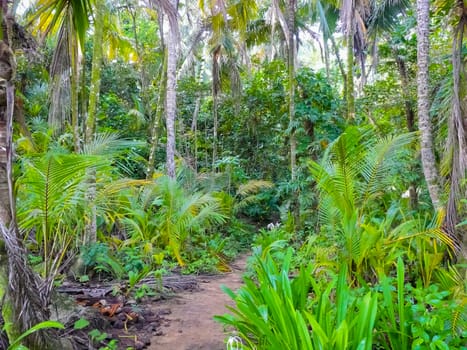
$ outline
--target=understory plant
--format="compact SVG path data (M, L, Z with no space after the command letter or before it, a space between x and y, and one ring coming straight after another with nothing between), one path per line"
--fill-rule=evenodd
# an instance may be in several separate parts
M325 280L317 280L312 277L313 265L303 266L294 277L290 277L290 266L293 251L289 248L281 265L277 264L269 253L257 252L254 261L255 279L245 277L245 286L235 293L227 288L223 288L235 302L235 307L227 307L233 313L215 317L217 320L227 326L233 326L237 334L242 340L244 349L302 349L306 350L319 349L371 349L377 306L377 294L370 292L362 295L351 290L347 284L347 272L345 268L337 275Z
M375 285L356 288L348 283L346 264L342 264L338 275L328 270L316 277L317 272L313 264L309 264L297 271L291 271L292 248L288 248L281 263L277 263L268 250L257 250L254 257L254 275L245 279L245 285L235 292L224 287L225 292L235 301L235 307L227 307L232 313L214 317L218 321L234 329L233 333L241 342L242 349L288 349L292 350L325 349L343 350L348 349L370 350L375 348L391 350L426 349L461 349L467 337L465 317L465 288L455 294L436 283L424 288L422 278L413 285L407 282L406 264L399 257L392 275L383 275Z
M428 349L464 349L463 345L467 338L466 328L467 324L465 316L466 310L466 297L465 280L461 291L458 290L458 295L454 295L448 288L444 288L437 282L425 287L421 278L413 285L406 282L406 265L400 257L397 261L395 277L382 276L380 284L376 287L380 292L377 323L378 329L376 337L377 343L381 348L389 350Z
M310 171L316 183L320 196L319 210L320 234L326 235L338 248L338 261L347 265L350 279L355 283L359 279L375 281L380 274L388 273L393 261L406 252L414 259L423 260L424 264L418 264L424 275L425 284L429 283L431 273L445 252L446 247L452 248L452 240L441 228L444 213L440 212L430 220L422 215L415 217L405 217L398 201L403 191L393 187L392 182L394 171L402 166L400 151L414 140L414 134L404 134L384 139L377 139L370 130L350 127L330 145L320 162L310 162Z
M59 270L68 250L73 247L80 240L80 233L84 230L85 222L83 218L85 199L86 169L92 166L98 169L108 166L108 161L101 157L58 153L51 151L51 152L26 159L22 161L23 174L18 180L16 185L18 189L18 222L21 229L28 235L33 235L32 242L43 258L42 276L53 279Z
M185 263L181 255L189 235L200 235L213 228L225 222L225 216L219 200L207 193L198 192L188 193L174 180L167 177L159 177L155 182L140 189L138 193L130 192L128 198L130 205L125 216L122 220L130 237L126 244L134 245L148 242L157 247L163 249L168 248L182 267Z

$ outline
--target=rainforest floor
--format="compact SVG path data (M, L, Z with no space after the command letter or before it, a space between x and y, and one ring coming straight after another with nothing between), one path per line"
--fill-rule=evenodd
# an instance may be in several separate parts
M79 308L73 319L82 318L90 320L89 326L78 330L72 327L73 322L68 322L76 348L83 349L92 348L110 350L131 348L137 350L141 349L158 350L162 349L179 350L222 350L226 348L225 341L226 335L222 325L213 320L214 315L221 315L227 312L226 305L234 306L231 299L220 287L225 286L235 291L242 285L242 276L245 270L247 257L241 256L229 265L232 271L216 275L174 275L163 277L164 294L144 298L138 302L115 292L121 286L114 284L85 284L67 283L58 289L63 294L68 294ZM150 285L159 282L152 280L146 280L141 282Z

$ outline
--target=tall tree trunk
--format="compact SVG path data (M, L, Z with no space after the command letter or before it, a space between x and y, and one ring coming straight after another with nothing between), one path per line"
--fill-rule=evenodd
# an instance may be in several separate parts
M429 0L417 0L417 66L418 64L417 79L418 107L418 122L421 140L421 157L423 170L428 189L433 206L437 210L442 208L440 200L440 189L433 144L432 127L429 112L430 107L429 86L429 68L428 64L429 54L429 23L430 19L429 10Z
M413 104L410 97L409 86L409 80L406 63L405 62L398 52L397 49L393 49L393 52L397 66L401 81L401 89L402 95L404 102L405 111L407 128L409 132L415 132L415 112L413 108ZM418 197L416 189L416 182L414 181L410 184L409 189L410 205L413 210L416 210L418 206Z
M16 225L15 210L15 203L13 190L12 171L13 152L12 145L12 136L13 130L12 126L15 94L13 81L16 67L14 55L11 49L11 28L6 21L7 33L1 33L0 44L2 55L0 59L0 79L3 83L0 89L0 236L2 240L0 248L0 296L3 300L2 305L2 315L5 322L7 335L12 339L32 326L48 319L48 297L41 292L41 282L39 278L31 269L27 263L26 253L21 243ZM39 332L27 338L27 345L34 349L47 349L51 342L46 332ZM0 17L2 23L8 12L8 4L7 0L1 0Z
M290 159L291 177L292 183L298 179L296 173L297 171L297 146L295 122L295 57L296 59L295 50L296 50L295 43L295 22L296 0L289 0L287 10L288 44L288 93L290 136ZM294 223L295 227L300 227L300 217L299 194L297 189L293 195L292 204L292 212L294 219Z
M194 137L194 148L193 159L194 157L193 163L193 167L195 174L197 173L198 169L197 170L198 165L197 164L198 148L197 139L198 127L197 125L201 102L201 97L197 97L191 126L191 132L193 133Z
M94 26L93 49L92 59L91 82L89 95L88 114L86 121L85 142L89 143L93 141L96 127L96 120L100 91L101 77L103 54L103 49L102 45L103 41L103 21L104 23L103 13L105 9L103 1L95 1L94 18Z
M180 39L178 27L178 0L158 0L158 2L165 13L169 21L169 33L167 45L168 54L167 61L167 78L166 101L166 126L167 130L166 161L167 173L170 178L175 179L176 175L175 160L175 125L177 104L176 99L176 69L178 53L178 48Z
M354 68L354 44L353 46L354 38L354 25L352 22L349 32L346 36L347 46L347 67L346 82L345 86L346 88L345 92L346 104L347 107L346 112L347 113L346 117L349 122L355 118L355 99L354 76L353 72Z
M146 177L147 179L151 179L153 177L155 169L155 156L159 140L159 135L161 122L165 104L166 91L167 81L167 57L168 55L167 48L163 48L164 55L163 62L161 67L159 83L159 93L158 100L156 108L156 113L153 119L151 128L150 143L150 147Z
M467 26L467 9L462 0L458 0L456 4L458 11L453 11L453 13L460 14L453 32L452 58L453 74L453 91L451 115L448 125L448 130L447 151L451 157L450 191L446 211L445 227L458 244L459 251L466 259L467 255L467 234L460 228L456 228L460 218L465 218L467 215L467 210L461 203L461 199L467 198L467 184L463 183L467 177L467 75L462 60L462 53L464 37L464 32Z
M289 114L290 136L290 158L291 178L293 182L296 178L296 142L295 127L293 127L295 120L295 45L294 35L295 23L295 7L296 5L295 0L289 0L288 5L288 14L287 18L288 36L287 40L288 46L288 96Z
M79 68L78 70L79 64L78 41L76 36L69 34L68 41L70 56L71 73L70 80L70 90L71 118L71 122L73 137L74 150L77 154L80 150L80 144L79 111ZM72 25L71 21L68 21L68 32L72 34Z
M96 124L97 109L99 101L102 62L103 56L103 50L102 46L103 38L103 22L104 2L98 0L95 4L94 15L95 13L93 45L92 67L91 74L91 83L89 96L88 115L86 119L85 132L85 140L86 144L90 144L94 139ZM89 245L97 242L97 217L95 200L96 194L96 168L90 168L87 172L89 185L87 189L86 198L88 204L90 216L86 225L85 230L84 244Z
M213 51L212 58L212 87L213 109L213 133L212 156L212 171L215 172L216 168L215 164L217 160L218 128L218 100L220 89L220 68L219 64L220 54L221 47L219 46Z

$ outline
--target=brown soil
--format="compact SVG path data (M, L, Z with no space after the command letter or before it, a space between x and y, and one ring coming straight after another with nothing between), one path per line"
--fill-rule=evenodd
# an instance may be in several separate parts
M222 325L214 321L212 317L229 312L224 305L233 305L232 301L221 289L222 284L235 291L242 285L242 275L245 269L247 257L243 256L231 265L232 272L213 276L192 276L174 275L163 277L163 289L171 292L171 296L167 298L167 293L151 298L145 298L137 304L135 300L125 298L122 294L113 298L111 291L118 289L124 292L126 287L116 283L83 284L67 281L58 289L61 294L68 295L69 312L59 312L64 319L59 320L67 326L64 334L68 335L74 344L74 349L97 349L109 344L113 339L118 341L117 349L123 349L130 347L137 350L147 349L154 350L220 350L225 349L224 341L226 337ZM90 321L89 325L82 329L75 329L74 323L79 317ZM96 330L106 334L103 339L90 339L89 335ZM141 282L150 286L156 283L153 279L146 279Z
M246 257L241 257L232 267L232 272L217 276L200 278L200 290L191 292L187 291L179 293L172 299L153 304L153 312L160 315L165 314L160 329L163 334L152 337L151 344L147 349L154 350L166 349L175 350L225 350L224 340L226 336L221 325L213 320L213 316L229 312L224 305L233 305L232 301L220 288L224 285L235 291L242 285L242 275L245 269Z

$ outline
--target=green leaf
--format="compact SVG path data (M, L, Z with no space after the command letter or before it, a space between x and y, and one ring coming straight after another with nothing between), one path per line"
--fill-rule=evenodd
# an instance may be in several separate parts
M11 343L7 350L16 350L27 349L27 348L20 344L22 340L31 334L42 329L51 328L64 329L64 325L59 322L55 321L44 321L32 327L28 330L21 334L16 340Z
M86 328L90 323L89 321L83 318L78 319L80 320L75 321L74 326L73 324L73 329L76 330L80 330Z

